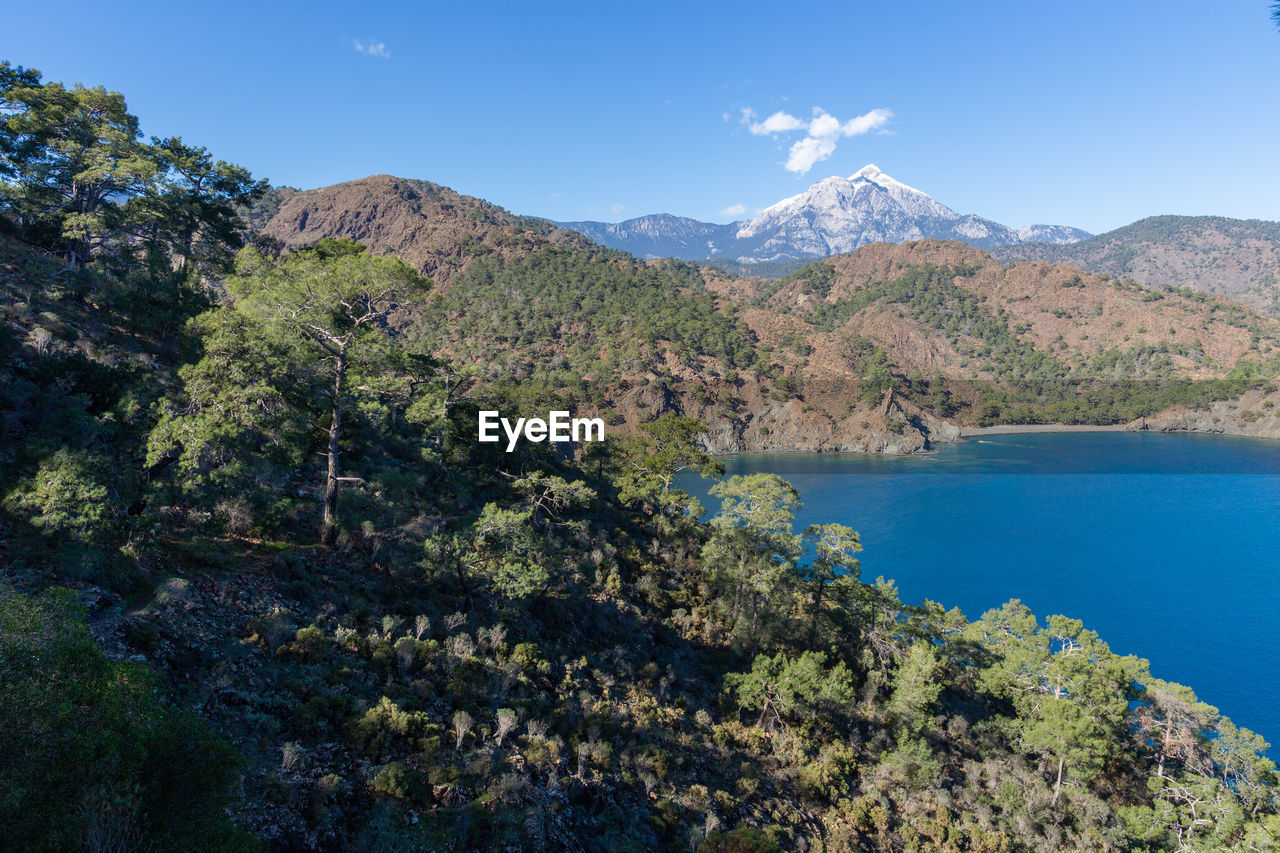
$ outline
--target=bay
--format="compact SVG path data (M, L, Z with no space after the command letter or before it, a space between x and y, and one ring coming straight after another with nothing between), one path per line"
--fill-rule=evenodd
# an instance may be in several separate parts
M1280 737L1280 654L1275 647L1280 611L1280 442L1221 436L1130 433L1043 433L982 436L944 445L928 456L902 458L853 454L760 454L725 457L728 475L770 471L793 483L804 501L795 526L840 521L861 532L863 580L883 576L897 581L904 602L918 603L927 598L960 608L971 620L1010 599L1021 599L1041 618L1058 612L1082 620L1118 652L1147 658L1156 677L1185 684L1240 725L1251 728L1273 742ZM709 482L686 476L678 482L713 514L719 503L708 495Z

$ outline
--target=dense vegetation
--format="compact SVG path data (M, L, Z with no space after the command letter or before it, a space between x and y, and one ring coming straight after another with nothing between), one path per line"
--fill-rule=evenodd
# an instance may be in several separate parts
M192 231L140 216L150 189L111 191L87 231L76 204L34 206L36 176L66 171L57 139L26 133L47 102L75 114L75 101L40 100L36 74L3 65L2 188L0 407L5 438L0 456L0 814L5 843L22 849L619 850L1271 850L1280 836L1276 770L1263 741L1065 616L1040 620L1015 601L972 622L936 604L905 605L890 581L860 579L858 534L839 524L795 530L796 491L768 474L718 482L709 523L672 483L676 471L721 472L696 444L702 425L670 414L568 461L530 443L510 455L470 440L478 408L504 405L493 389L458 393L455 368L430 355L433 334L400 319L431 316L429 283L401 264L339 239L281 257L265 246L242 248L216 199ZM717 312L683 266L646 266L615 253L576 255L546 251L521 262L481 263L440 299L471 360L518 352L544 375L543 339L582 341L582 360L597 350L586 323L650 358L655 343L750 364L749 336ZM955 293L923 294L905 281L892 292L914 311L965 310ZM117 105L116 152L147 153L118 94L90 93ZM490 347L485 317L514 331ZM1013 345L1002 359L1033 364ZM867 370L887 367L866 347ZM236 204L253 201L247 176Z
M921 264L904 269L897 277L860 286L851 296L837 301L828 300L837 273L828 262L819 261L765 288L756 303L763 304L789 282L800 282L804 292L818 297L815 308L791 309L817 330L837 330L871 306L887 306L902 311L949 343L980 380L924 380L893 364L888 354L876 347L873 359L862 358L859 370L873 393L888 386L943 418L955 415L959 400L972 407L971 420L982 426L1000 423L1063 423L1108 424L1129 422L1177 405L1203 406L1215 400L1231 399L1273 375L1266 368L1243 365L1224 378L1194 381L1180 376L1170 356L1196 357L1196 348L1162 341L1067 357L1036 346L1018 331L1005 308L991 306L982 296L956 283L977 271L969 264ZM1207 306L1206 321L1219 320L1250 328L1254 335L1274 339L1274 331L1249 325L1255 316L1239 307L1213 302ZM1209 303L1209 298L1197 291L1167 289L1195 302ZM849 336L858 351L866 351L869 345L857 335ZM1164 298L1161 292L1151 292L1150 299Z
M775 279L782 278L810 264L809 261L801 260L779 261L751 263L740 262L732 259L717 259L706 262L711 266L721 269L735 276L768 279Z
M1255 308L1273 315L1280 313L1280 283L1277 279L1277 266L1280 261L1280 223L1258 220L1244 220L1215 216L1164 216L1153 216L1077 243L1062 245L1032 243L996 248L992 252L999 260L1037 259L1071 263L1095 272L1140 282L1145 286L1155 288L1177 286L1230 295Z
M650 374L670 379L672 363L703 365L727 372L736 368L763 375L770 369L753 333L727 309L719 310L697 267L680 261L642 262L616 250L584 250L547 247L509 261L493 254L482 254L451 280L448 290L420 310L406 337L425 352L442 353L452 363L466 366L462 374L507 389L511 409L538 410L554 406L608 413L611 400L631 382L645 382Z

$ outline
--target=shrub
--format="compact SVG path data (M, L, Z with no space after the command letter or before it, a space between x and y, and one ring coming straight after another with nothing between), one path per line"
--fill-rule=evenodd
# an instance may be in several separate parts
M229 745L214 738L192 714L168 710L157 703L152 681L143 667L109 660L92 640L70 590L53 590L32 598L0 586L0 760L5 782L0 788L0 824L5 827L3 844L12 849L65 850L114 838L125 844L140 832L155 849L214 850L253 849L251 839L232 826L224 813L238 787L237 758Z
M432 722L429 714L419 711L404 711L392 700L384 696L377 704L351 723L351 731L354 738L371 756L378 756L387 752L398 743L425 754L427 758L434 754L439 745L438 726Z
M711 832L698 848L698 853L781 853L781 848L777 842L762 830L746 826L741 826L727 833Z
M290 656L305 662L315 662L321 660L328 648L328 640L322 629L314 625L302 628L297 631L293 643L281 646L277 651L277 655L284 656Z

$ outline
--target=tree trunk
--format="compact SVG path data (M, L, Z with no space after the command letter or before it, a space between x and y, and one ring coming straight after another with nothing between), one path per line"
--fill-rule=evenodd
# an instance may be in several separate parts
M825 577L818 579L817 589L813 599L813 611L811 616L810 635L811 644L817 643L817 633L822 600L824 596L826 581Z
M460 556L454 559L455 565L455 570L458 581L465 597L465 602L464 612L469 613L473 606L473 600L471 592L465 578L465 567Z
M194 233L190 228L182 234L181 262L180 271L185 278L193 249Z
M1164 773L1165 762L1169 751L1169 747L1172 739L1172 716L1166 722L1166 727L1161 748L1157 773L1157 777L1164 778Z
M342 413L343 393L346 365L345 346L336 357L335 377L331 411L331 422L328 435L327 464L327 476L323 507L322 544L329 548L335 544L337 535L337 508L339 480L338 476L339 448L338 444Z
M1057 775L1052 802L1051 806L1056 806L1059 796L1062 784L1064 766L1065 764L1065 758L1060 758L1058 766Z

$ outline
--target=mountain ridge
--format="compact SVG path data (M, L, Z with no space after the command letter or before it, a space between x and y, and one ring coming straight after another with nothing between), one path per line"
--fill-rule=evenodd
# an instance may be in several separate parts
M1269 375L1280 346L1280 325L1222 298L1181 292L1155 292L1066 264L1035 262L1002 265L986 251L958 241L921 240L900 244L878 243L816 261L780 280L746 278L680 261L638 259L542 221L523 218L433 184L379 176L291 196L263 229L294 248L327 236L363 240L377 254L397 253L444 284L419 323L428 350L455 363L470 365L489 382L564 388L575 411L615 412L631 433L647 418L666 410L697 417L709 426L708 449L717 452L808 450L911 453L958 436L958 428L1000 422L1127 423L1182 403L1197 405L1241 393L1233 386L1210 387L1236 375ZM1280 422L1264 418L1167 421L1169 428L1239 430L1258 435L1280 435ZM1186 385L1206 380L1203 393Z
M899 243L917 239L955 239L983 249L1032 240L1066 243L1091 236L1081 229L1055 225L1027 225L1016 229L973 214L961 214L933 199L930 195L893 178L875 165L870 163L848 177L832 176L813 183L805 191L772 204L750 219L721 225L668 214L654 214L614 223L587 221L555 223L579 232L608 247L625 250L640 257L674 257L684 260L728 260L740 263L772 263L811 259L849 252L873 242Z
M306 191L278 190L272 214L262 218L256 230L288 249L302 248L328 236L344 236L359 241L378 253L398 255L445 287L473 256L494 253L507 256L547 245L589 246L583 235L555 227L546 220L516 215L498 206L431 182L380 174Z
M1275 315L1280 313L1280 222L1212 216L1151 216L1069 246L1052 246L1034 242L994 249L993 256L1005 263L1021 260L1041 260L1071 263L1095 273L1133 280L1149 288L1184 287L1225 295L1247 306Z
M671 257L690 260L693 255L706 255L706 259L722 257L720 246L730 245L736 239L737 223L721 225L663 213L646 215L617 223L607 223L590 221L556 222L559 227L578 232L601 245L628 251L637 256L650 258ZM624 245L633 246L635 251L623 248Z

